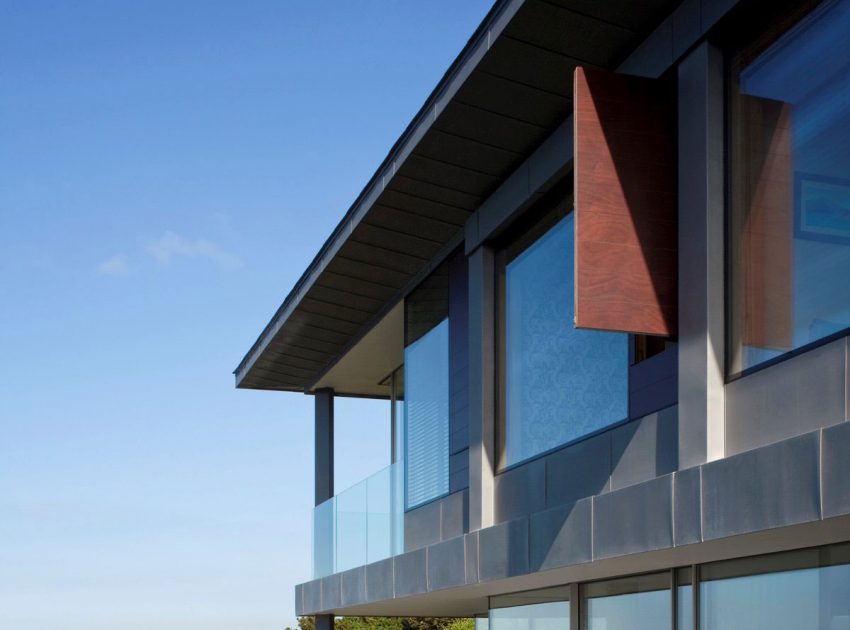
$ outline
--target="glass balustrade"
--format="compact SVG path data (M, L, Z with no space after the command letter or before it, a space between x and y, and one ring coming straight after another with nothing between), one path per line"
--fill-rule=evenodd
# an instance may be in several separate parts
M318 578L390 557L403 551L403 489L401 464L397 462L361 481L314 508L313 513L313 577Z

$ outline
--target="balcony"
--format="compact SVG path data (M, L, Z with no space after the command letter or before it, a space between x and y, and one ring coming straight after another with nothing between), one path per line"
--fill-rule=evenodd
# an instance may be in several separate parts
M402 552L404 543L404 499L403 474L401 464L397 462L368 477L317 506L313 510L313 534L312 551L313 579L319 578L387 558Z

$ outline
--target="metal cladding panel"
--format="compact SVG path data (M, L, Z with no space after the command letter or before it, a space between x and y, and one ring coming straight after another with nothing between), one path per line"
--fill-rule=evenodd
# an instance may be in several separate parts
M675 105L669 85L662 81L628 76L602 70L576 68L574 87L575 114L574 157L576 233L575 294L575 327L666 336L676 334L677 300L677 193Z

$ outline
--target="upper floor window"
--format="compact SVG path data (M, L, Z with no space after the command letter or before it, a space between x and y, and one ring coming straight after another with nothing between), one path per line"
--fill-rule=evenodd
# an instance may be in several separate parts
M627 378L629 347L627 334L576 329L574 325L574 216L567 213L568 200L561 197L550 212L537 224L500 252L498 266L500 316L499 321L500 422L499 441L502 466L509 466L590 434L627 417Z
M789 29L776 29L758 42L740 51L732 62L730 110L730 265L730 368L735 374L805 345L850 328L850 48L846 45L850 28L850 0L827 1Z
M410 509L447 494L449 489L449 385L448 264L444 263L405 299L404 403L404 423L403 432L406 509Z

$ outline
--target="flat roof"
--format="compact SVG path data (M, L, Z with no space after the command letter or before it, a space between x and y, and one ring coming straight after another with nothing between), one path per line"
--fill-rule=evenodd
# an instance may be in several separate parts
M461 243L465 221L496 189L572 112L573 71L576 66L615 68L677 3L670 0L605 0L498 0L479 26L289 294L235 370L236 387L308 392L370 328L386 316L415 282L425 276L436 258Z

